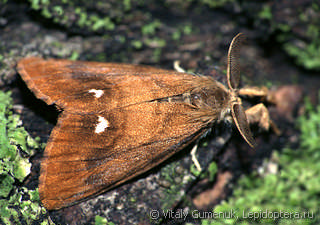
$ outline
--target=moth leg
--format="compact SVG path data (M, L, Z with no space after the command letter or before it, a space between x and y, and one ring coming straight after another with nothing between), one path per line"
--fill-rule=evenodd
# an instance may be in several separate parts
M198 147L198 144L195 144L190 153L191 155L192 160L195 166L200 173L202 170L201 166L196 156L196 152Z
M272 120L271 120L268 109L266 107L263 103L260 103L250 108L245 111L249 124L251 124L258 123L259 127L266 131L267 131L271 128L277 135L280 135L282 133L280 131Z
M264 87L244 87L240 89L239 90L239 95L245 96L244 95L249 97L252 98L257 97L262 99L260 100L263 100L271 103L275 103L275 100L273 95L272 92L269 91L268 88L263 86Z
M173 62L175 63L173 65L174 69L178 72L182 72L185 73L186 71L181 67L180 66L180 62L181 61L177 60Z

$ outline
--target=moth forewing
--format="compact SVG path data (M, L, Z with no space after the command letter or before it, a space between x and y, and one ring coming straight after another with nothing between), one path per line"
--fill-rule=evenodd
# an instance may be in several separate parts
M209 129L209 124L216 119L223 98L218 98L214 106L214 115L205 105L211 104L213 98L205 98L211 90L226 94L221 88L217 87L217 82L210 78L172 71L149 69L149 67L110 63L94 63L64 60L46 60L39 58L27 58L19 62L18 69L22 77L37 96L50 104L54 103L63 110L53 131L48 142L41 165L41 169L39 191L41 200L47 209L57 209L69 206L78 202L106 191L152 168L201 136Z
M22 78L37 97L43 100L48 104L55 104L63 110L49 139L41 166L39 190L41 200L47 209L58 209L72 205L78 202L106 191L154 167L204 134L217 122L225 119L230 113L239 131L249 145L253 147L254 143L245 114L238 97L236 89L239 83L238 58L239 45L242 39L242 34L238 34L233 40L230 47L228 57L228 82L229 90L223 85L210 77L159 69L151 67L125 64L88 62L66 60L44 59L33 57L22 59L18 64L18 70Z

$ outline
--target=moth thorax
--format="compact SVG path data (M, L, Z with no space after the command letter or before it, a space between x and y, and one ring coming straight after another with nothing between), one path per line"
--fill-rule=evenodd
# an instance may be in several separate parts
M213 89L205 88L198 91L196 93L192 93L192 103L200 108L204 106L210 107L211 109L215 111L219 111L224 109L227 107L230 100L229 98L230 98L229 94L226 90L218 88Z

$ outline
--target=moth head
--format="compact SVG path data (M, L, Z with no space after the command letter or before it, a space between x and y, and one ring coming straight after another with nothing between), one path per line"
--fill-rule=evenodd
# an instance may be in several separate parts
M239 54L241 43L245 40L245 36L241 33L234 37L230 45L228 53L227 75L227 79L230 95L231 96L230 103L231 114L235 124L241 135L250 146L254 149L255 143L249 125L241 100L238 96L238 87L240 82L239 59Z

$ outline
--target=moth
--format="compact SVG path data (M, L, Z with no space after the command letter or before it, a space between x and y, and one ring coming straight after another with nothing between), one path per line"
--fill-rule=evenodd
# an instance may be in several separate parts
M130 179L151 169L205 134L209 129L214 128L215 124L231 118L242 136L251 147L255 145L245 112L238 94L238 88L240 76L239 67L239 48L244 36L239 33L231 42L228 54L227 76L228 88L211 77L144 66L116 63L107 63L76 61L57 59L44 59L36 57L25 58L18 62L17 69L22 78L37 98L41 99L50 105L54 103L61 112L58 121L50 136L41 165L39 191L42 204L49 210L54 210L69 206L88 198L98 195L119 185Z

